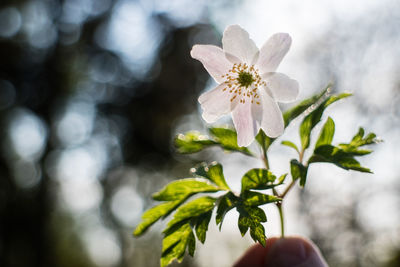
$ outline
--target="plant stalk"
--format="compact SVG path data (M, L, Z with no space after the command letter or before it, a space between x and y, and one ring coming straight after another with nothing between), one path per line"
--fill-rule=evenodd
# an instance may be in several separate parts
M283 211L282 202L280 202L275 205L277 206L279 213L280 217L281 229L281 238L284 238L285 233L284 218Z

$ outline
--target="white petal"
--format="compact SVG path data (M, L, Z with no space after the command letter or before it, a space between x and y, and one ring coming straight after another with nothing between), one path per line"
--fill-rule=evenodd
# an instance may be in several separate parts
M245 103L238 103L232 113L233 122L237 132L237 141L239 146L246 146L250 145L253 141L258 131L259 127L257 127L257 124L252 115L252 106L251 102L247 98Z
M221 76L225 74L232 68L232 63L227 60L224 53L222 49L216 46L210 45L194 45L191 51L191 57L200 61L211 76L219 83L223 82L224 78Z
M262 109L261 128L263 129L267 136L274 138L279 136L283 133L284 129L284 123L282 114L277 104L268 94L260 92L262 99Z
M201 105L203 112L202 116L204 120L208 123L212 123L219 119L222 116L231 112L231 108L232 103L230 100L230 96L228 92L222 90L227 86L224 84L220 84L215 88L200 95L198 100Z
M273 72L262 75L262 77L266 82L267 86L270 90L274 99L279 102L283 102L285 103L294 101L297 97L299 92L299 85L297 81L290 78L286 75L281 73Z
M278 67L283 58L289 50L292 41L290 35L286 33L276 33L270 37L260 50L260 54L258 59L257 66L261 74L268 72L274 72Z
M254 57L258 51L258 49L253 40L250 39L248 33L238 25L232 25L227 27L223 34L222 42L223 46L223 50L227 53L237 57L243 62L250 64L253 61ZM235 63L237 62L232 62Z

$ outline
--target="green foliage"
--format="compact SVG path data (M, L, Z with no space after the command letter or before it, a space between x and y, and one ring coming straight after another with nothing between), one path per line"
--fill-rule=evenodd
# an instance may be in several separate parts
M189 178L171 182L160 191L152 195L154 200L163 201L171 201L176 200L185 199L192 195L196 193L205 192L213 192L220 191L219 188L211 184L206 180L203 181L199 179Z
M235 130L228 128L221 128L213 127L208 129L218 144L219 145L224 149L228 151L235 151L240 152L247 155L252 156L252 153L245 147L239 147L237 143L237 134Z
M334 122L330 116L324 125L321 131L318 139L315 146L316 148L323 145L328 145L332 142L335 130L335 126Z
M197 218L196 223L196 228L195 226L196 231L196 235L200 242L204 243L206 238L206 231L207 233L209 223L212 215L212 211L210 209L210 211L203 214Z
M178 206L181 202L181 200L175 200L177 201L172 201L161 204L154 207L145 212L142 216L142 221L136 228L133 233L135 236L139 236L143 234L148 228L162 217L167 215L168 214Z
M230 190L230 189L225 180L223 173L223 169L221 164L214 162L210 164L203 163L191 169L191 173L196 176L202 177L208 179L218 186L220 189L225 190Z
M369 133L364 139L364 129L360 127L358 132L353 138L349 144L339 144L340 148L347 153L354 155L358 155L360 156L368 154L372 152L372 150L363 149L359 149L359 147L372 144L378 143L378 141L375 134L373 133Z
M325 109L332 104L337 101L352 95L348 93L341 93L343 94L329 96L316 108L307 115L303 120L300 126L300 136L301 140L302 150L304 150L308 148L310 143L310 137L312 129L317 125L320 120Z
M175 211L163 232L164 234L161 262L162 267L166 266L175 260L181 262L187 250L189 255L194 256L196 244L196 236L201 243L205 242L210 221L214 209L216 209L215 221L220 231L226 214L234 208L239 213L238 228L243 237L248 231L253 240L265 246L265 229L262 223L267 222L267 216L260 206L267 204L276 204L280 212L282 226L283 224L282 202L287 192L299 181L300 186L304 187L306 183L308 170L311 164L320 162L331 163L347 170L354 170L362 172L372 172L367 168L362 166L354 157L367 155L373 151L363 147L378 142L375 133L365 134L364 129L360 128L349 143L332 144L335 132L335 123L329 116L320 131L314 147L310 147L311 132L320 121L326 108L333 103L351 95L346 93L328 96L330 84L323 91L301 102L284 113L285 128L297 117L306 112L299 128L301 147L288 140L282 141L281 144L292 148L298 153L298 159L291 159L290 164L291 182L283 191L278 187L283 185L287 174L281 175L278 179L268 168L268 149L276 139L270 138L261 130L255 138L261 149L260 155L267 168L255 168L248 171L242 176L240 193L233 192L228 185L225 178L222 165L216 162L210 164L202 163L197 165L190 170L192 178L188 178L171 182L158 192L153 195L154 200L163 202L143 213L142 222L135 228L134 235L139 236L158 220L163 219ZM210 137L196 132L189 132L184 135L178 135L174 142L179 153L194 153L211 146L218 146L226 151L239 152L249 156L255 156L248 148L237 146L237 134L235 130L229 128L213 127L209 129ZM223 193L212 197L207 195L188 200L192 195L200 194L222 192ZM259 190L271 190L271 194L259 192ZM311 156L306 161L304 157L310 151Z
M284 124L285 128L289 125L291 121L295 119L299 116L304 112L311 108L328 94L330 89L332 85L328 84L320 93L316 94L309 98L304 100L295 106L283 113ZM260 145L266 149L268 149L271 144L275 141L275 138L271 138L266 135L263 130L260 130L255 139ZM294 148L297 146L288 145ZM288 144L283 144L286 145Z
M198 152L204 149L205 148L216 144L216 142L212 140L207 136L200 133L196 131L191 131L184 134L179 134L175 139L175 148L176 146L178 152L183 154L188 153L193 153Z
M292 148L295 150L296 150L297 153L301 153L300 152L298 148L293 142L289 141L282 141L281 144Z
M228 192L220 198L218 205L216 216L216 224L219 225L219 229L221 230L223 220L227 212L236 207L237 203L239 203L239 198L235 196L233 192Z
M371 150L359 149L359 147L372 144L377 143L376 136L374 133L370 133L364 138L364 129L360 128L356 135L352 139L349 144L343 143L336 146L328 144L323 144L315 147L313 154L308 161L308 164L319 162L323 162L332 163L341 168L348 170L353 170L363 172L372 173L371 170L365 167L361 166L359 162L353 157L358 156L363 156L368 154L372 152Z
M188 249L189 255L193 256L195 251L195 237L193 233L192 226L193 224L198 238L203 244L206 237L206 233L216 199L211 197L202 197L191 201L177 209L173 219L167 224L167 228L162 232L166 235L163 240L163 246L161 260L161 266L166 266L176 259L180 263L183 257L187 247Z
M300 179L300 184L303 188L304 186L306 181L308 168L309 167L305 166L297 160L296 159L292 159L290 163L290 166L292 178L294 180Z
M206 196L208 197L204 197L198 198L189 202L177 209L176 213L174 215L173 219L167 224L167 228L164 231L164 233L167 232L177 224L182 222L202 215L208 212L214 208L214 204L216 200L215 198L210 197Z
M304 100L298 104L294 107L286 111L283 115L285 127L287 127L291 121L300 115L305 111L310 108L318 102L326 95L328 94L330 89L332 85L328 84L321 92L309 98Z
M259 241L258 242L264 246L265 246L265 240L266 238L265 233L265 229L261 223L267 221L266 215L263 210L257 207L242 205L237 206L237 210L239 213L238 226L242 236L244 236L250 227L250 235L255 242Z
M265 169L259 169L255 168L257 169L252 169L245 174L242 178L241 182L242 186L241 192L243 192L252 189L267 189L272 188L279 185L281 183L274 184L275 180L276 180L276 176L272 174L269 170Z
M344 169L349 170L354 170L362 172L367 172L372 173L370 169L361 166L360 164L354 157L351 153L347 153L341 148L330 145L324 145L315 149L313 155L308 162L310 163L321 162L327 162L332 163Z
M268 203L277 202L281 200L281 198L271 195L267 195L262 193L250 191L243 191L240 196L243 200L243 204L247 206L260 206Z
M262 129L261 128L259 132L256 136L255 139L260 145L260 146L266 150L268 149L271 144L272 144L275 139L273 138L268 137Z
M169 232L165 233L165 236L163 240L161 260L160 261L161 267L164 267L170 264L175 258L178 262L182 262L187 247L189 246L189 251L191 255L194 255L194 235L191 227L189 223L185 223L177 226L173 228L171 228Z
M245 147L239 147L237 143L237 134L235 130L230 128L218 127L213 127L208 129L211 135L211 138L196 131L190 131L184 134L180 134L175 137L174 144L178 152L184 154L195 153L201 151L206 148L213 146L219 146L227 151L236 152L240 152L244 154L249 156L253 156L249 149Z

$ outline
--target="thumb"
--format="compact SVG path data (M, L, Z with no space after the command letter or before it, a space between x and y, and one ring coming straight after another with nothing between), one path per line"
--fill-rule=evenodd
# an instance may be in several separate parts
M272 245L265 257L264 266L279 267L326 267L328 266L321 254L318 248L310 241L306 239L299 237L291 237L285 238L277 239Z

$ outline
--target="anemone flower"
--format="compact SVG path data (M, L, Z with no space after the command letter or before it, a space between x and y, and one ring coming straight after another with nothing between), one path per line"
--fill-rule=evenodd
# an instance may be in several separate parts
M298 82L281 73L275 71L291 46L291 37L286 33L277 33L271 36L259 50L247 32L238 25L232 25L227 27L223 34L222 43L223 48L211 45L194 45L191 51L191 56L200 61L208 72L219 85L215 88L202 94L198 100L203 111L202 116L207 123L213 123L222 116L231 113L234 125L237 132L237 141L239 146L246 146L250 145L261 128L269 137L275 138L282 134L284 129L284 123L282 113L277 102L285 103L294 101L298 95L299 87Z

